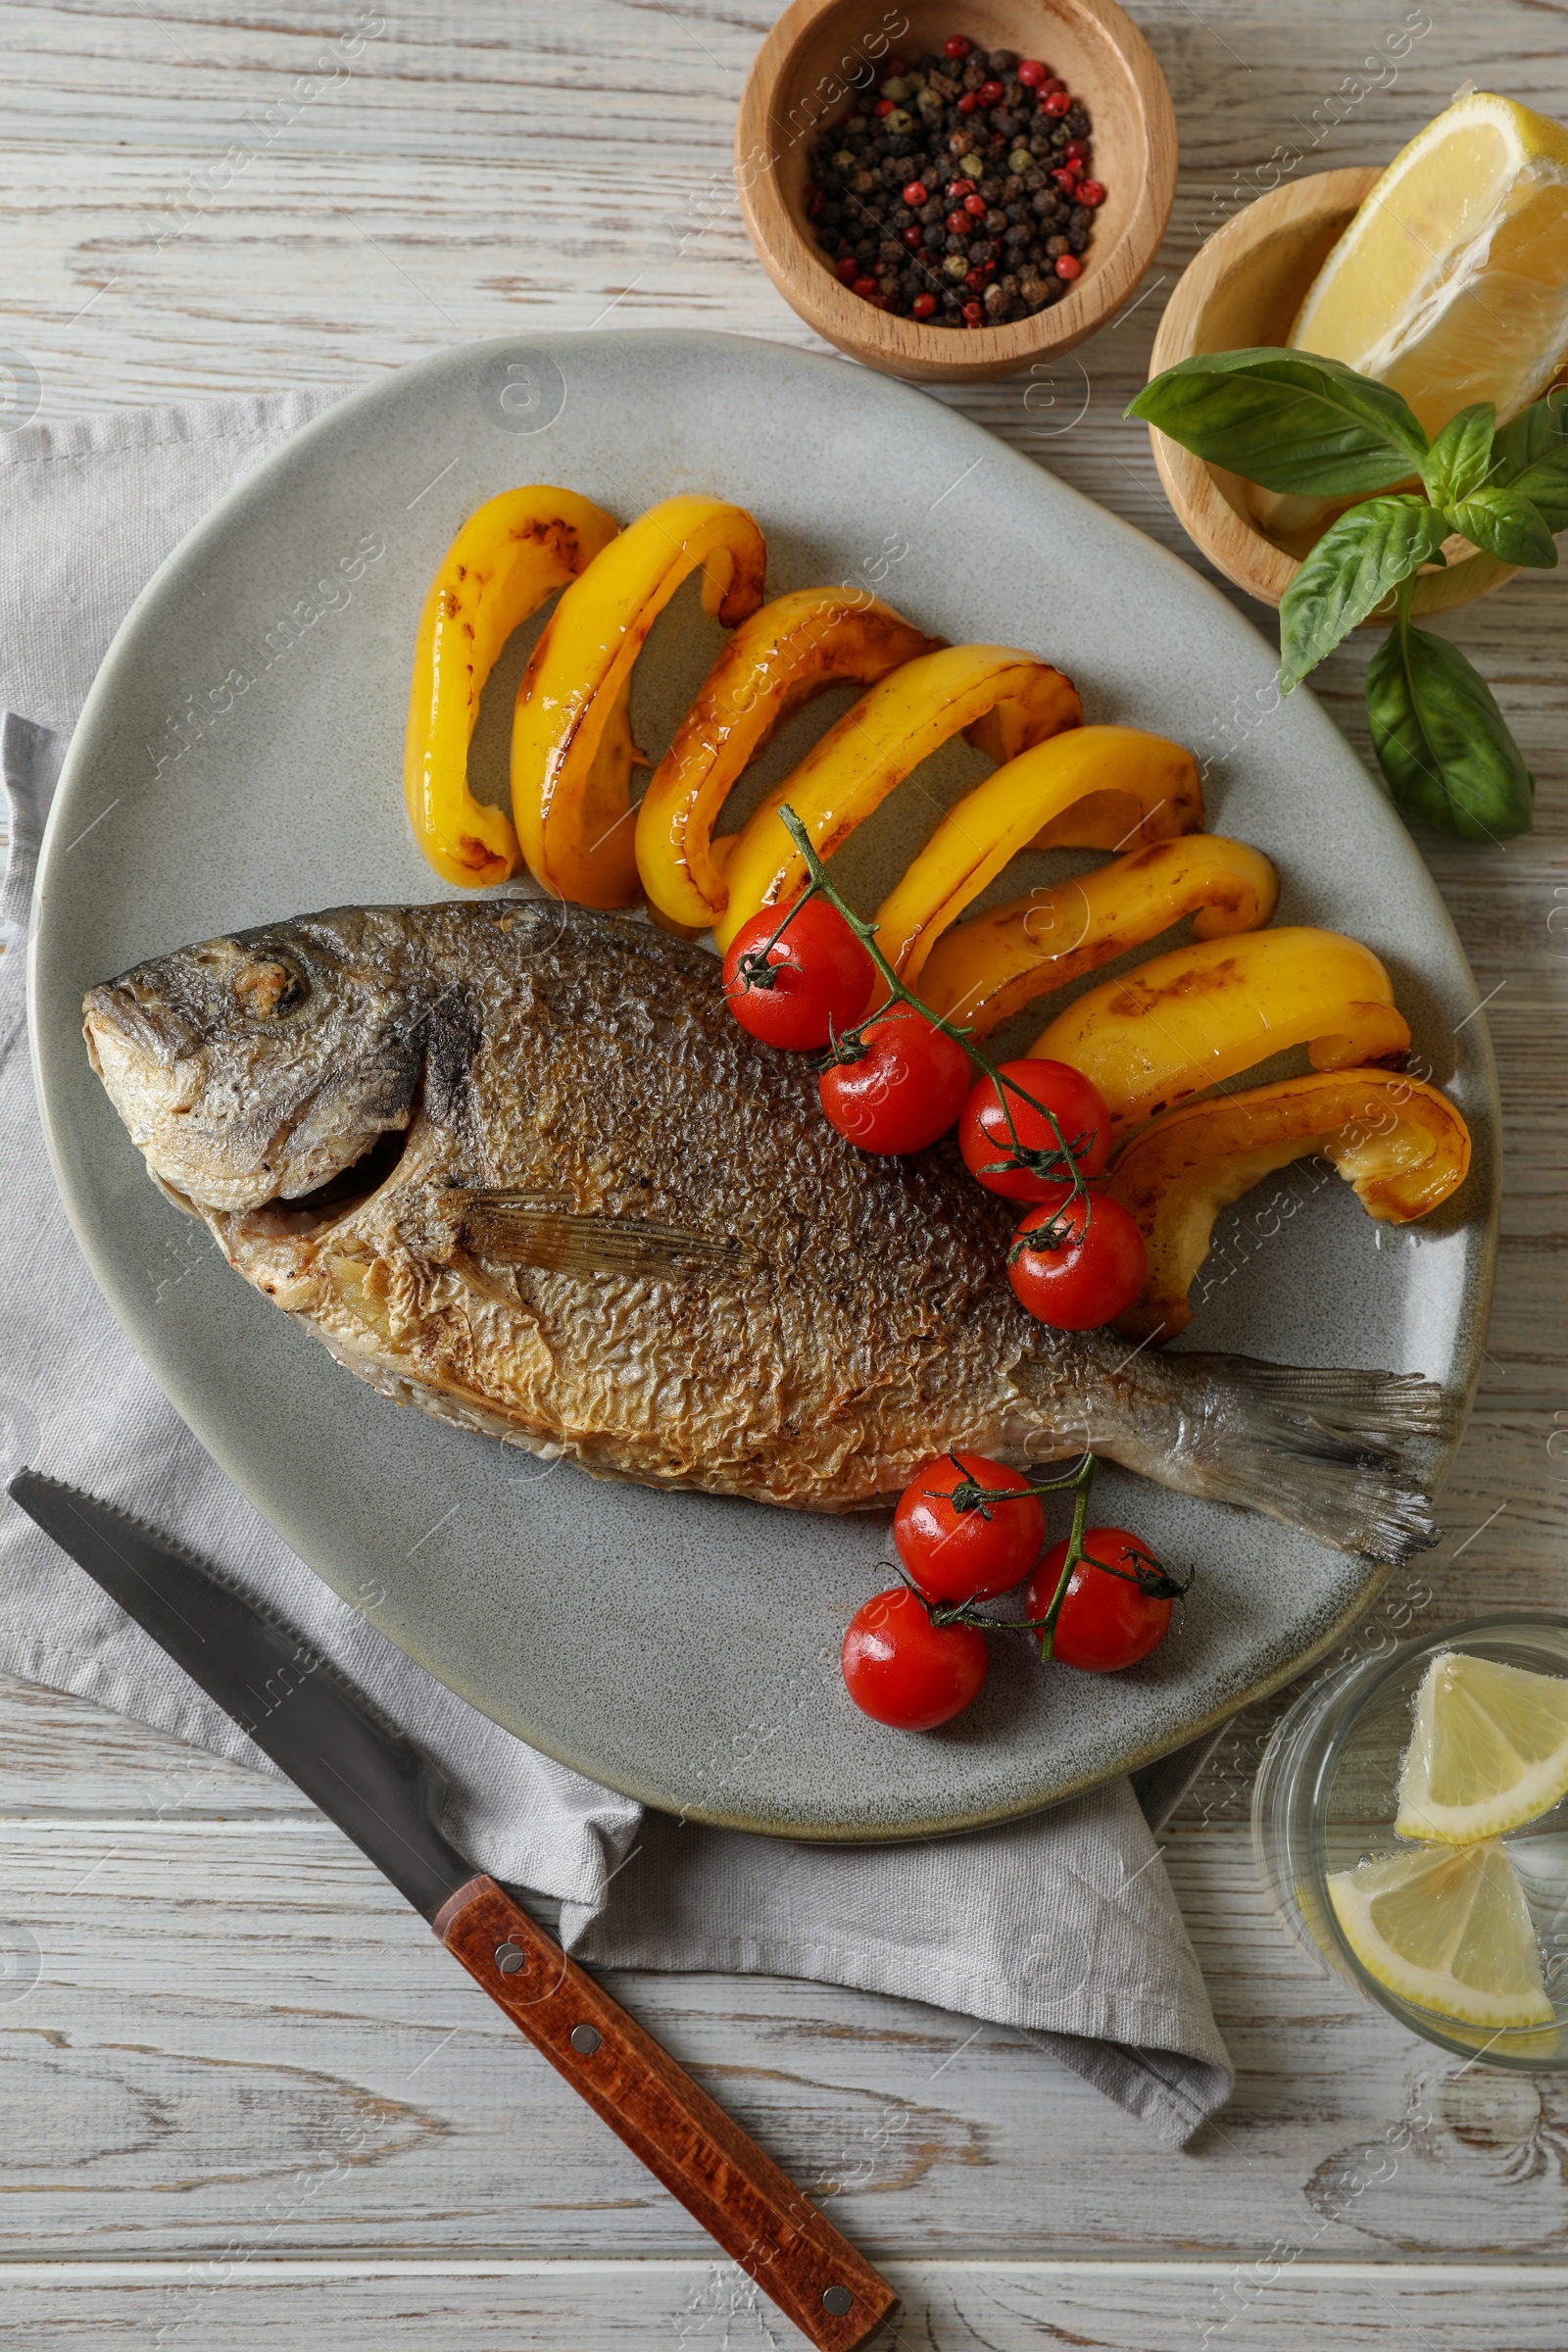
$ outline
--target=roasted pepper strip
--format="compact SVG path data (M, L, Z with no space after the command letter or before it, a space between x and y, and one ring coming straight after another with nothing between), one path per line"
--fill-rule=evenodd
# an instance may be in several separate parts
M617 525L608 514L570 491L534 484L503 493L487 502L460 529L431 583L417 626L405 754L405 790L416 839L434 869L449 883L478 887L509 879L522 863L516 835L505 811L476 802L467 785L467 756L484 685L505 640L550 594L580 572L615 535Z
M722 650L648 787L637 817L635 858L650 904L680 924L706 930L724 909L729 893L710 842L712 825L737 778L791 712L829 685L849 678L867 685L937 645L882 603L841 588L804 590L773 600L742 623Z
M563 595L536 648L518 692L512 738L513 806L522 850L535 878L555 896L599 907L629 906L640 898L628 786L636 756L625 711L632 666L653 623L686 577L702 565L704 608L730 627L755 612L761 600L765 546L756 523L743 509L707 496L683 495L660 502L620 533Z
M870 689L766 799L740 835L727 863L729 905L713 926L717 944L724 949L744 922L764 906L789 903L805 884L805 866L775 813L785 802L800 815L818 853L826 858L923 759L960 730L995 759L1005 760L1081 720L1080 697L1063 673L1013 649L959 645L909 661Z
M1307 1075L1173 1109L1130 1141L1115 1161L1105 1189L1134 1216L1146 1237L1149 1270L1144 1290L1115 1325L1128 1339L1168 1341L1191 1322L1190 1287L1206 1257L1216 1215L1262 1179L1297 1158L1321 1153L1351 1186L1371 1216L1400 1224L1428 1213L1458 1189L1468 1169L1471 1146L1465 1122L1453 1104L1430 1084L1386 1072L1359 1069Z
M928 956L950 924L987 888L1012 857L1050 828L1054 847L1103 847L1104 827L1114 822L1118 844L1134 837L1152 843L1191 830L1203 820L1200 788L1193 757L1173 742L1129 728L1088 725L1062 733L1006 762L951 809L877 912L879 948L906 983L915 988Z
M1028 1054L1067 1061L1098 1085L1112 1114L1112 1132L1124 1132L1188 1098L1288 1049L1307 1044L1314 1069L1334 1069L1402 1059L1410 1045L1408 1026L1394 1006L1388 973L1370 950L1344 935L1302 927L1286 927L1202 942L1164 955L1077 998L1030 1046Z
M1135 850L1082 876L1032 892L947 931L935 944L921 970L919 994L933 1009L983 1037L1036 997L1052 993L1193 914L1195 937L1209 938L1258 928L1270 920L1277 901L1278 879L1268 859L1247 845L1196 832L1184 838Z

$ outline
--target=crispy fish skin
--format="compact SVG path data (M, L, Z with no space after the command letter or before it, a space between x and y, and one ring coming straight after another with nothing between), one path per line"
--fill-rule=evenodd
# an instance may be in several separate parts
M828 1511L864 1508L897 1494L919 1458L955 1444L1016 1461L1074 1457L1086 1446L1180 1490L1251 1504L1346 1547L1396 1559L1435 1539L1425 1499L1399 1471L1400 1445L1434 1427L1440 1394L1417 1378L1370 1373L1300 1372L1231 1357L1127 1355L1115 1335L1054 1333L1023 1313L1005 1277L1010 1209L972 1183L950 1145L901 1160L862 1154L822 1118L810 1059L760 1046L727 1013L712 956L645 924L546 901L330 910L164 956L87 993L84 1029L94 1065L158 1184L210 1226L235 1269L387 1395L606 1475Z

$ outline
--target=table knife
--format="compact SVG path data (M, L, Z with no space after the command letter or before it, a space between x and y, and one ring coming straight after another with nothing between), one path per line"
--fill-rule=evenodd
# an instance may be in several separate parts
M15 1501L147 1632L394 1884L486 1993L820 2352L854 2352L873 2339L898 2305L892 2289L743 2131L505 1890L457 1852L440 1828L448 1787L437 1766L301 1638L212 1568L127 1512L63 1483L24 1469L8 1487Z

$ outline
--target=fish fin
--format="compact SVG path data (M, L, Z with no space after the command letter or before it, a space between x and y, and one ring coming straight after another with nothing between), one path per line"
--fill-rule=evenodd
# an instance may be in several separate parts
M1406 1459L1405 1448L1438 1436L1445 1412L1442 1389L1419 1376L1376 1371L1288 1367L1238 1356L1196 1354L1168 1355L1159 1369L1176 1375L1174 1435L1146 1465L1107 1437L1104 1452L1190 1492L1253 1509L1301 1529L1331 1546L1397 1565L1437 1543L1439 1536L1417 1462Z
M688 1280L705 1267L740 1259L745 1246L732 1237L708 1235L639 1219L573 1212L561 1200L512 1192L470 1192L463 1215L464 1243L479 1255L540 1270L580 1276L603 1272Z

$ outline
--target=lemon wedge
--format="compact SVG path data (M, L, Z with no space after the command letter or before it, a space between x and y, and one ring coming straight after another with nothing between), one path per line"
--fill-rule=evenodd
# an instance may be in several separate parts
M1319 270L1291 331L1290 347L1336 359L1399 390L1431 436L1467 404L1492 400L1502 422L1546 387L1568 348L1568 129L1498 95L1475 92L1458 98L1396 156Z
M1379 1857L1328 1878L1328 1889L1337 1918L1356 1957L1377 1982L1415 2005L1455 2020L1497 2030L1550 2024L1554 2014L1544 1991L1540 1956L1521 1886L1505 1848L1490 1840L1453 1850L1405 1852Z
M1457 1652L1434 1657L1416 1694L1414 1732L1401 1763L1396 1836L1456 1843L1496 1837L1547 1811L1568 1793L1568 1681Z

